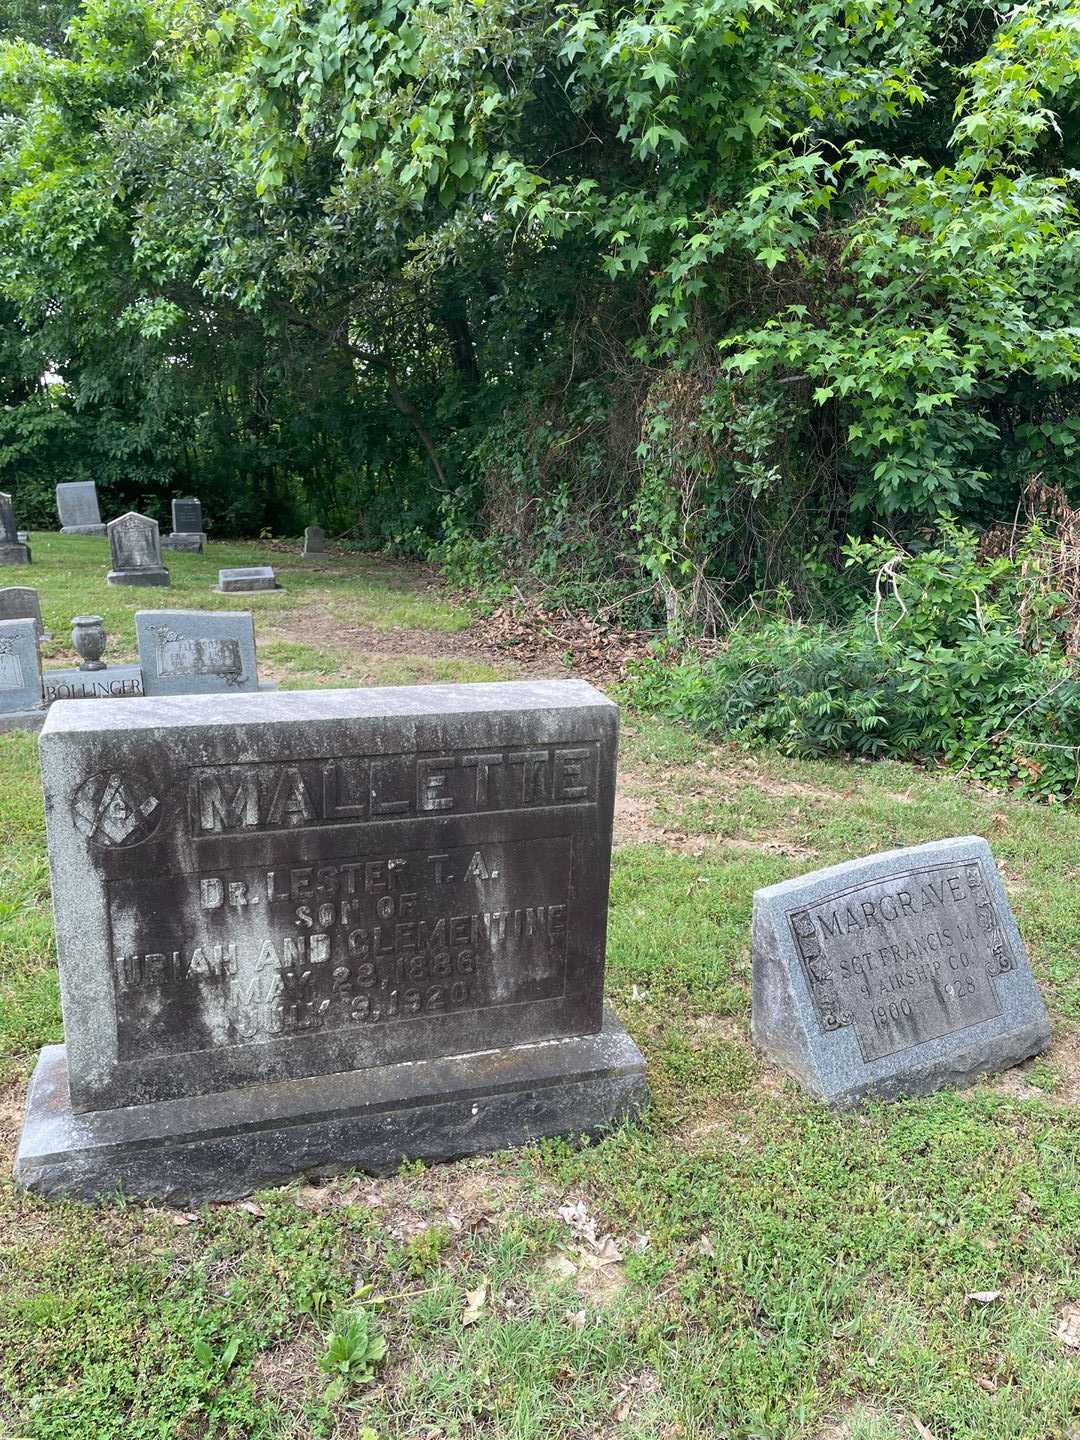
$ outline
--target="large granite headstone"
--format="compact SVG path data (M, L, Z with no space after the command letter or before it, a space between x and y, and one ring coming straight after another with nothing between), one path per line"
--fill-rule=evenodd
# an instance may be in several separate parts
M219 570L219 581L217 589L220 593L241 593L282 589L277 580L272 566L258 566L256 567L245 567L223 568Z
M29 546L21 540L16 524L12 496L4 492L0 492L0 565L29 564L31 559Z
M45 631L43 627L39 596L37 590L31 587L13 586L0 588L0 620L28 618L34 620L39 640L52 638L50 633Z
M146 695L236 692L258 690L254 627L251 612L190 611L139 611L134 618Z
M325 553L327 549L327 544L325 532L321 526L315 525L306 527L304 534L303 555Z
M60 483L56 487L57 508L61 524L61 534L89 536L103 538L106 534L106 526L101 522L96 487L93 481Z
M869 856L759 890L753 898L753 1041L813 1094L841 1107L876 1097L886 1099L970 1083L978 1076L1022 1061L1044 1049L1050 1038L1047 1014L986 840L967 836Z
M107 528L111 554L112 566L106 577L109 585L168 586L170 582L169 572L161 563L158 523L154 520L131 511L109 523Z
M66 1045L45 1047L34 1074L16 1166L17 1181L40 1192L91 1197L102 1192L196 1200L234 1196L305 1169L355 1165L386 1173L407 1157L437 1159L606 1127L645 1103L641 1055L602 999L617 730L617 707L583 681L550 682L152 698L105 706L70 702L51 711L40 742Z
M42 705L42 682L37 631L33 618L0 620L0 730L37 727L44 713Z

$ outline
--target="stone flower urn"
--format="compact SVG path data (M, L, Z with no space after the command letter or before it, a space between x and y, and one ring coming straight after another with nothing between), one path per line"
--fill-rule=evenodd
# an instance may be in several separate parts
M106 648L107 639L101 616L80 616L73 619L71 637L73 647L82 662L79 668L84 671L96 671L106 668L101 658Z

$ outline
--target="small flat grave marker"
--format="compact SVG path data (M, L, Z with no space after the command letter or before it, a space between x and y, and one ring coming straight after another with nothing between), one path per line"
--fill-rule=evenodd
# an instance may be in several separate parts
M50 705L58 700L81 699L113 699L143 696L143 673L140 665L107 665L97 671L65 666L44 671L43 682L45 704Z
M555 1134L591 1133L640 1108L645 1096L641 1055L602 1000L617 727L617 707L583 681L550 682L149 698L107 707L71 702L52 710L40 741L66 1045L45 1047L34 1075L15 1173L20 1184L48 1193L91 1197L104 1192L194 1200L232 1197L303 1169L357 1165L382 1173L409 1157L448 1158Z
M753 898L753 1038L759 1047L814 1094L839 1107L874 1098L894 1098L972 1082L980 1074L1000 1070L1038 1053L1050 1042L1047 1015L987 842L978 836L940 841L866 857L759 890Z
M106 577L109 585L168 586L170 582L169 572L161 563L158 523L154 520L132 511L108 523L107 529L113 565Z
M195 610L191 611L137 611L135 623L146 695L238 692L258 689L253 617L249 612L215 612Z
M94 481L61 483L56 486L57 506L61 524L61 534L105 538L107 528L101 521L97 494Z
M219 582L216 588L221 593L238 593L276 590L282 588L276 579L272 566L225 568L219 570Z

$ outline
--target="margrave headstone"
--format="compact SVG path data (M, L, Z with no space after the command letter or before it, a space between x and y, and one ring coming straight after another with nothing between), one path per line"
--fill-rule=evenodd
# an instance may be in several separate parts
M1047 1015L989 847L980 837L950 839L865 857L757 891L753 901L753 1039L763 1052L817 1096L839 1107L971 1083L978 1076L1023 1061L1046 1047L1050 1037Z
M326 536L322 527L316 525L307 527L304 532L303 554L325 553L327 548Z
M31 557L29 546L20 539L15 520L13 503L11 495L0 491L0 564L12 565L30 563Z
M35 623L39 640L52 638L50 633L45 631L43 627L39 596L37 590L31 587L10 586L0 588L0 620L31 618Z
M106 527L101 521L95 482L63 482L55 487L58 512L61 524L61 534L89 536L103 538L106 534Z
M34 620L29 618L0 621L0 730L36 727L44 713L42 703L42 681L37 633Z
M239 593L275 590L282 588L276 580L272 566L225 568L219 570L219 581L217 589L220 593Z
M646 1103L641 1053L602 1001L618 709L584 681L146 698L111 707L71 703L52 710L40 740L66 1044L44 1048L35 1071L16 1166L18 1183L45 1193L91 1197L103 1192L193 1200L231 1197L305 1169L356 1166L384 1174L408 1157L432 1160L502 1147L547 1135L598 1131Z
M146 695L239 692L258 689L253 617L249 612L191 611L139 611L134 618Z
M158 523L154 520L131 511L107 524L112 566L106 577L109 585L166 586L170 584L170 573L161 563Z

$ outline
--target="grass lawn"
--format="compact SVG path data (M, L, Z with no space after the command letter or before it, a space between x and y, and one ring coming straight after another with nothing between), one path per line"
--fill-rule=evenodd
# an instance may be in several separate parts
M1060 1440L1080 1436L1080 817L893 765L809 764L703 744L664 724L626 714L609 945L608 992L648 1058L655 1105L647 1120L588 1146L566 1141L374 1181L359 1174L293 1184L190 1214L114 1200L96 1207L40 1202L0 1178L0 1436L58 1440L204 1436L582 1440ZM810 1102L749 1046L749 917L754 887L871 850L968 832L992 843L1055 1024L1047 1056L968 1091L837 1116ZM509 671L463 642L471 619L426 576L367 558L274 553L283 592L232 598L209 594L218 566L266 559L258 545L212 545L207 556L167 555L175 584L167 592L106 588L103 543L33 536L34 567L0 570L0 583L39 586L53 663L64 663L71 615L100 612L112 637L107 659L134 658L133 610L154 604L254 609L262 670L289 686L490 678ZM35 737L0 734L0 1136L10 1171L27 1078L39 1046L61 1038ZM336 1383L319 1363L332 1352L349 1372ZM385 1339L385 1358L363 1363L373 1336Z

